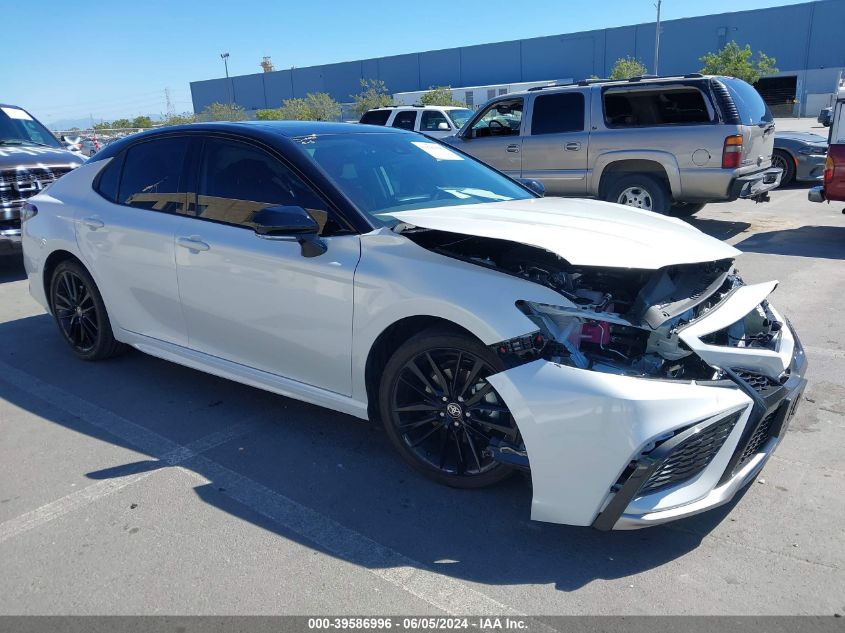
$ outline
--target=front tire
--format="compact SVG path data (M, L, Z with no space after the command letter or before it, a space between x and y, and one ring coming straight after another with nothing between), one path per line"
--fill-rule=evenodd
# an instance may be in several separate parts
M496 438L521 447L522 442L518 429L505 403L485 378L502 370L504 366L496 354L484 345L468 336L442 329L429 329L418 334L407 341L395 352L386 365L381 380L379 394L379 409L388 436L404 460L417 471L440 483L457 488L481 488L500 482L514 473L511 467L493 460L489 447L491 439Z
M647 174L632 174L619 177L611 183L607 190L605 200L632 207L663 214L668 212L670 207L670 193L663 181L654 176Z
M66 260L58 264L52 276L50 286L50 303L54 317L60 332L79 358L90 361L101 360L115 356L126 350L125 346L114 338L109 318L101 295L93 279L86 269L78 261Z
M775 150L772 155L772 167L777 167L782 169L782 176L779 188L788 185L794 180L795 174L795 167L793 159L788 153L781 150Z

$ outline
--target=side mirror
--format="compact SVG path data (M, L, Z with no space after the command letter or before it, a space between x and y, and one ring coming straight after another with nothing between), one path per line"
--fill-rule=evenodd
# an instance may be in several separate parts
M442 131L447 131L451 129L448 123L444 121L441 121L437 126L437 130Z
M324 241L319 238L319 225L314 219L304 208L297 206L274 206L262 209L254 214L252 221L254 230L258 237L263 239L283 241L297 241L301 247L301 252L304 257L313 257L321 255L327 251L327 247Z
M537 180L533 179L518 179L521 184L535 193L541 197L544 197L545 193L545 187L543 183Z

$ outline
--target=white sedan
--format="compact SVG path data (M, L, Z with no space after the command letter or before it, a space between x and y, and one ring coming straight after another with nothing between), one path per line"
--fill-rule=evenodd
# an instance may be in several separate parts
M380 420L399 453L417 471L447 485L472 488L495 484L520 469L530 470L533 486L532 519L608 529L648 526L691 515L724 503L755 477L782 438L806 383L804 351L788 321L767 301L777 282L745 285L732 268L738 251L678 220L604 202L542 198L537 182L518 182L441 143L401 130L333 123L261 122L200 124L138 134L107 146L85 164L30 200L23 211L23 247L32 295L54 316L62 337L82 360L106 360L129 347L194 368L362 418Z

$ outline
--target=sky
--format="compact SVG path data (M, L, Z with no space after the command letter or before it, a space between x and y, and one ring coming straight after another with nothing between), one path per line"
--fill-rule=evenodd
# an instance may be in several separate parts
M599 2L560 0L522 0L516 3L479 0L412 1L390 0L298 1L276 0L242 3L232 0L74 0L40 0L36 19L30 1L10 0L2 8L4 27L0 46L4 59L0 67L0 101L24 107L46 124L57 120L91 118L95 121L166 112L165 89L169 89L176 112L192 111L189 82L225 75L220 53L229 52L229 75L259 73L262 56L270 55L277 69L296 67L648 22L655 20L654 0L603 0ZM665 20L796 3L800 0L663 0L661 17Z

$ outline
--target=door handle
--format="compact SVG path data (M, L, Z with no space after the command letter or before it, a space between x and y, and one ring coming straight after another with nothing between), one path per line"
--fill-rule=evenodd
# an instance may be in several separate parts
M579 142L569 142L565 144L565 150L570 151L579 151L581 148L581 143Z
M197 236L193 236L189 237L181 237L177 238L176 242L178 246L188 249L193 252L207 251L210 250L210 246L204 242Z
M506 147L507 152L515 153L519 153L520 149L518 144L511 144Z
M93 231L104 227L105 225L103 221L97 217L87 217L82 220L82 223L87 227Z

